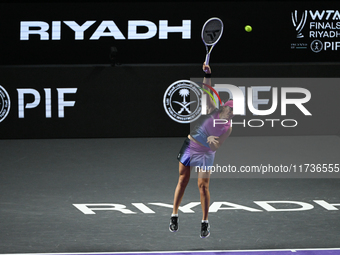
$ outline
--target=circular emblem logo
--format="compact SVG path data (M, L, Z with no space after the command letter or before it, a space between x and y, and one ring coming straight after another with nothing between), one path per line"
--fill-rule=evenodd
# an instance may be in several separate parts
M0 87L0 122L1 122L5 119L9 112L10 108L10 99L8 94L6 90L1 86Z
M316 53L320 52L323 48L323 43L319 40L314 40L313 42L312 40L311 47L310 45L312 51Z
M187 80L180 80L171 84L167 89L164 95L163 101L163 105L166 112L170 118L177 122L182 123L189 123L194 121L201 116L201 92L197 84L191 81Z

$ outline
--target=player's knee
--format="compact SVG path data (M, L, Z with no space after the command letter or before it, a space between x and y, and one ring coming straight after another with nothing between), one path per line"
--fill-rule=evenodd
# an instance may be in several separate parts
M198 184L198 186L200 193L204 195L205 194L209 191L209 185L208 183L203 181L199 181Z
M190 179L190 176L188 175L181 175L179 178L178 184L183 187L186 187Z

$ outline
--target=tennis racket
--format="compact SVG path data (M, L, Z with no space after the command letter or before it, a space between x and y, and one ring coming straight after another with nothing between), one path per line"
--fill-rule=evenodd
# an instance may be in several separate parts
M214 17L206 21L202 28L201 36L206 48L206 53L205 64L209 66L210 55L212 50L217 43L220 39L222 35L223 31L223 23L221 19ZM210 49L207 48L210 47Z

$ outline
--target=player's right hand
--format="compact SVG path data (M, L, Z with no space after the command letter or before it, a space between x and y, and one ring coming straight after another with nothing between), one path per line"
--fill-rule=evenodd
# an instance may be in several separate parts
M203 64L203 71L208 74L211 74L211 69L209 65L205 65L205 61Z

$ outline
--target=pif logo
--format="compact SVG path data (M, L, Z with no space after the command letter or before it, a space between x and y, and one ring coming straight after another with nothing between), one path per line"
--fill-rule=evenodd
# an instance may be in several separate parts
M207 98L203 97L202 90L212 98L217 108L218 106L217 102L212 94L214 93L222 106L222 102L217 92L214 88L207 84L201 83L200 84L205 86L211 90L212 90L212 93L196 84L195 82L187 80L179 80L170 85L167 89L164 95L163 101L163 105L166 112L170 118L177 122L182 123L190 123L198 119L202 114L206 114L206 104Z
M201 97L201 93L198 87L194 82L187 80L179 80L170 85L164 94L163 103L164 108L169 117L175 121L181 123L189 123L194 121L200 117L201 113L201 105L200 101Z
M7 116L9 112L10 108L10 98L6 90L1 86L0 87L0 122L2 122Z

